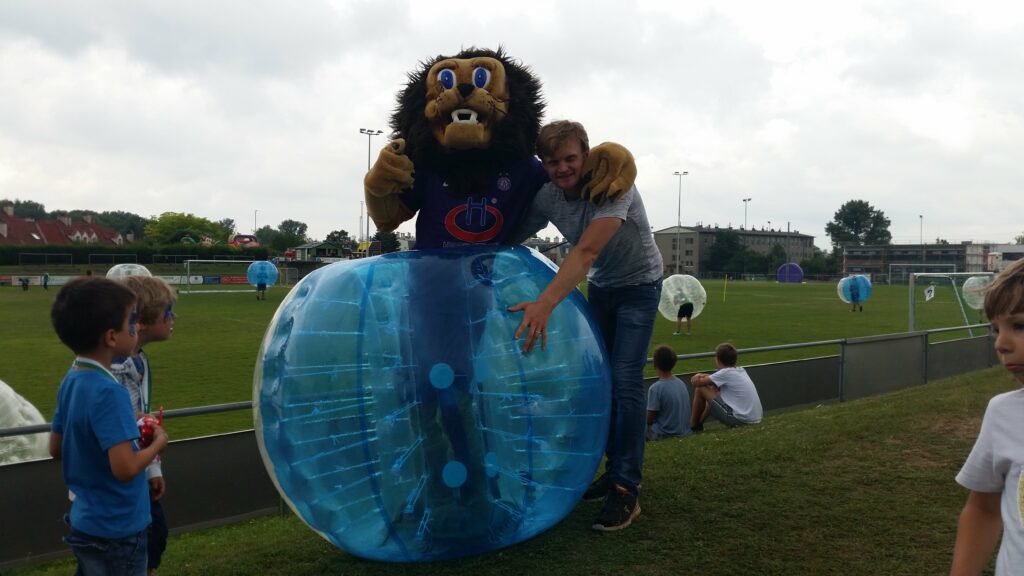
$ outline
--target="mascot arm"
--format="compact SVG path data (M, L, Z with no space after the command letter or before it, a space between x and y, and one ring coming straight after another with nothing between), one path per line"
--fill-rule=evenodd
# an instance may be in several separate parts
M608 142L592 148L583 167L583 180L582 197L599 206L607 200L615 201L633 187L637 174L635 161L631 153L624 147L616 143Z
M404 190L411 188L414 182L413 174L414 168L413 162L404 153L404 139L397 139L382 149L377 160L364 178L364 190L368 213L378 228L384 231L393 231L401 223L412 218L414 213L396 196Z

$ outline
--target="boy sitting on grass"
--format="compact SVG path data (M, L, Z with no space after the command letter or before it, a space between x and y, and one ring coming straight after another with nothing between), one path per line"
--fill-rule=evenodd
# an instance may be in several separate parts
M176 298L174 291L165 281L157 277L130 276L120 279L136 296L136 307L138 311L138 345L130 356L114 359L111 372L127 390L136 415L151 413L152 375L148 358L142 347L150 343L168 340L172 336L176 316L173 309ZM146 469L149 486L151 522L148 531L148 574L158 568L167 544L168 526L160 500L165 492L165 483L162 472L160 458L156 458Z
M72 280L59 291L51 311L52 323L60 340L77 355L72 367L60 384L57 405L52 421L49 449L54 459L61 459L65 484L75 496L69 519L70 533L65 539L75 553L81 574L120 574L140 576L146 572L146 529L150 522L149 495L144 470L167 445L167 436L159 426L155 427L152 444L144 448L137 446L140 433L128 393L110 373L112 358L131 354L136 347L135 296L127 287L108 279L91 277Z
M691 428L694 432L703 432L703 422L711 415L727 426L734 427L761 422L763 415L762 406L754 384L744 368L736 366L738 355L737 349L729 342L718 344L715 351L718 370L712 374L698 373L691 378L693 393Z
M969 456L956 478L957 482L971 491L960 515L951 572L953 576L981 574L1002 534L1002 542L996 560L996 576L1020 575L1024 569L1024 429L1024 388L994 396L990 401L984 415L979 436ZM1024 258L1002 272L986 290L984 310L990 320L996 352L1001 362L1019 383L1024 384Z

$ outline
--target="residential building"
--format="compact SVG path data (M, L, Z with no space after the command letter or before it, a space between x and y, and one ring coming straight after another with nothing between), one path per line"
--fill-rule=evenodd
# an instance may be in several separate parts
M0 245L26 246L67 245L79 243L113 246L131 242L130 238L111 228L92 221L92 217L87 215L81 221L72 221L70 217L61 217L54 219L43 219L21 218L16 215L12 205L5 205L0 210Z
M706 269L710 248L714 244L719 233L729 231L737 234L742 245L755 252L762 254L769 254L775 245L780 245L786 253L789 261L797 263L814 255L814 237L794 231L789 231L770 229L751 229L698 225L694 226L673 226L653 232L656 244L663 257L664 273L666 277L676 274L685 274L697 277L712 271Z

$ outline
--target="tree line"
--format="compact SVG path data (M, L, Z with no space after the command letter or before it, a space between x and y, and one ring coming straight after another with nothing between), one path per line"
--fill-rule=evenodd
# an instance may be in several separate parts
M214 245L227 244L230 237L239 232L233 219L227 218L215 221L189 213L179 212L167 212L148 218L125 211L61 210L47 211L43 204L31 200L9 199L0 199L0 206L12 205L16 217L39 220L69 217L74 220L83 220L87 215L95 223L114 229L124 235L132 234L134 243L146 246L157 246L179 244L202 244L208 237ZM276 227L266 225L256 230L254 234L262 245L274 254L280 254L289 249L310 242L307 223L286 218ZM344 229L330 232L324 240L347 250L356 250L358 242ZM372 239L380 242L385 252L397 251L400 245L394 233L378 232Z

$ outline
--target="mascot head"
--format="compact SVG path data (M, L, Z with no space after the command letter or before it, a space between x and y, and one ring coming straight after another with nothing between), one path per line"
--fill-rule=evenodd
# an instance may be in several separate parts
M398 97L398 105L390 120L394 136L407 139L406 152L417 166L442 164L448 156L486 156L491 158L512 159L533 155L544 107L539 84L528 68L506 56L500 47L498 51L470 48L450 57L440 55L422 64L419 70L410 74L408 83Z

